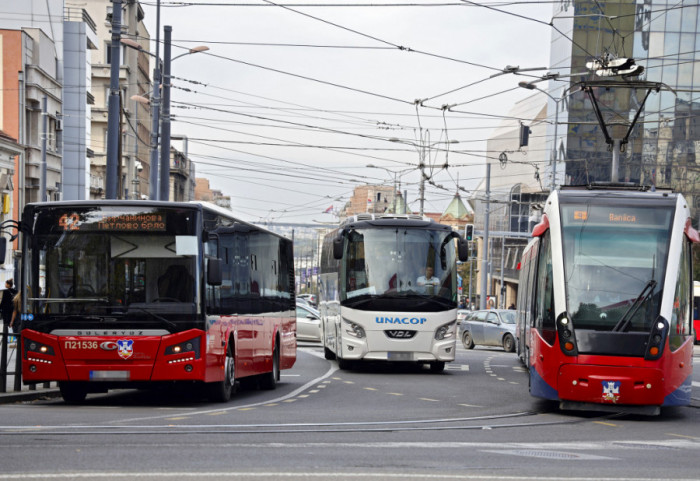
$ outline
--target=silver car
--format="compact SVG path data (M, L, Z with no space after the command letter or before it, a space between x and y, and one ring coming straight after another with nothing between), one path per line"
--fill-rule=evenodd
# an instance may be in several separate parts
M513 352L515 349L516 310L493 310L487 310L475 311L460 323L460 337L465 348L469 349L473 349L475 345L496 346L502 346L506 352Z
M322 330L320 314L318 311L309 305L301 303L297 303L296 308L297 334L297 340L314 341L321 341L322 337Z

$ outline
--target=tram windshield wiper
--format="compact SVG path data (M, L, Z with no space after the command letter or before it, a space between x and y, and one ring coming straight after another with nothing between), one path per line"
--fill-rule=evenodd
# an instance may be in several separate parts
M612 330L614 332L624 332L628 331L631 324L632 319L645 300L652 294L657 283L653 278L647 282L634 303L630 306Z

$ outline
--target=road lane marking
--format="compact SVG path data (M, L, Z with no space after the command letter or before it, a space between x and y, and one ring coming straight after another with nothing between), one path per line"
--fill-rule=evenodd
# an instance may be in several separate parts
M594 423L603 425L608 426L614 427L618 427L618 425L617 424L600 421L594 421Z
M427 398L419 398L420 400L432 402L440 402L439 400Z

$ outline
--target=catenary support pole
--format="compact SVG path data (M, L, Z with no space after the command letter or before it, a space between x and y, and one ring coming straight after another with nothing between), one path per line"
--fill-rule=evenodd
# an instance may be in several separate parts
M159 199L163 201L168 201L170 192L170 130L171 126L170 115L171 57L171 40L172 26L165 25L164 28L164 55L162 108L163 112L161 124L162 134L161 142L160 181L160 194Z
M110 75L110 85L108 107L108 127L105 195L107 199L116 199L118 182L118 158L120 134L119 128L120 116L119 107L120 103L119 92L120 52L122 0L112 0L112 38L110 50L110 60L111 64Z

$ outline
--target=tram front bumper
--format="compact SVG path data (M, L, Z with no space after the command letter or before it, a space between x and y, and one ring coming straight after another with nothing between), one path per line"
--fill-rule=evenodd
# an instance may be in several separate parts
M658 369L650 368L607 366L587 365L564 365L560 368L557 381L560 400L564 400L587 403L633 405L660 405L664 404L665 390L663 372Z

